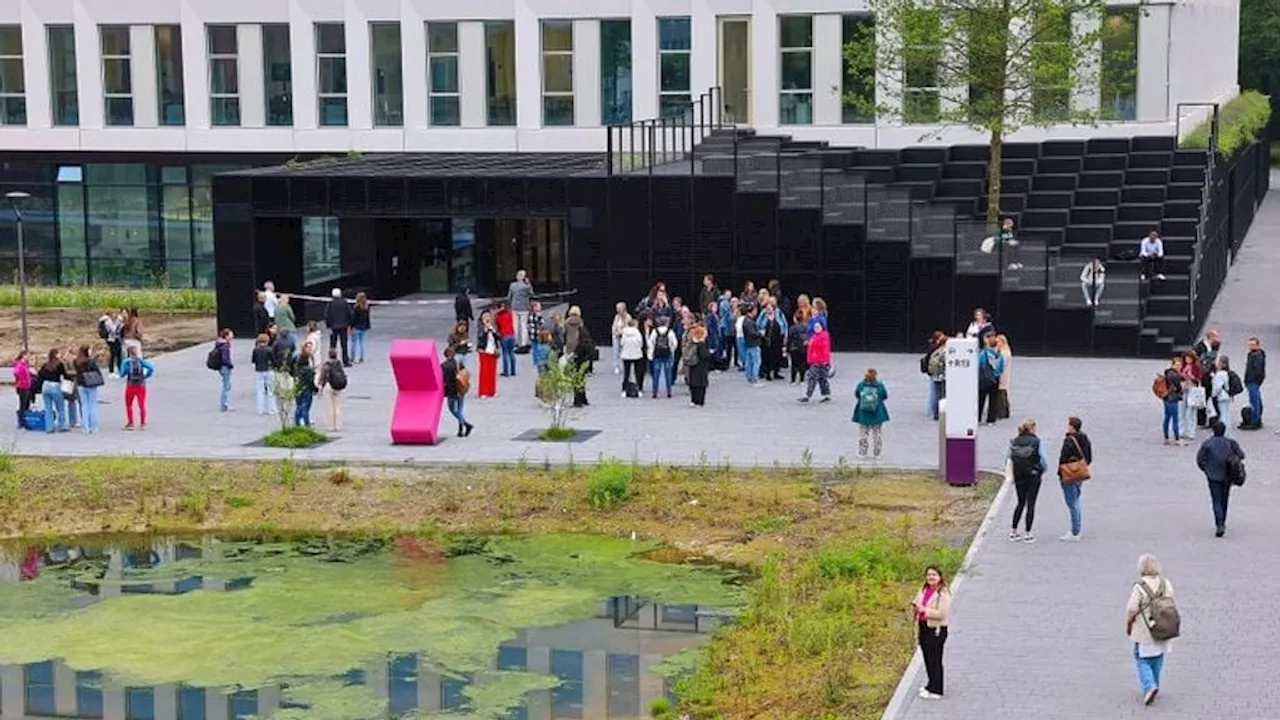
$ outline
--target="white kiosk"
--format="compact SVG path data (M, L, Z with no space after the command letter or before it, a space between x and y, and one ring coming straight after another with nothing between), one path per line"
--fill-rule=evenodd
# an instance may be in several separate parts
M951 338L946 345L946 359L945 382L946 389L945 410L942 419L944 427L940 456L942 477L951 485L964 486L973 484L977 480L976 448L978 417L978 340L974 338Z

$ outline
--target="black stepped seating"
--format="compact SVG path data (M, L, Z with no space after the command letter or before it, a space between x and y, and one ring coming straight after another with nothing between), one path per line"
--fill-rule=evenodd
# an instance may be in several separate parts
M1076 175L1036 175L1032 184L1035 190L1054 191L1070 191L1074 192L1078 186L1080 176Z
M1128 165L1128 154L1092 154L1083 157L1083 170L1090 171L1102 171L1109 170L1113 171L1126 169Z
M1005 157L1001 163L1001 174L1004 176L1016 177L1017 176L1033 176L1037 174L1037 160L1033 158L1011 158ZM1075 172L1074 169L1068 172Z
M976 162L987 163L990 157L989 148L987 145L955 145L947 149L948 162Z
M1113 225L1117 217L1117 207L1077 207L1070 210L1070 225Z
M1126 155L1130 150L1130 138L1092 138L1086 141L1086 151L1090 154L1117 154Z
M1142 222L1154 225L1158 224L1164 217L1164 204L1125 204L1119 206L1117 220L1128 222Z
M926 164L905 163L895 166L894 182L934 182L941 178L942 168L941 164Z
M1124 184L1131 186L1160 186L1167 185L1170 171L1166 168L1132 168L1124 172Z
M1041 145L1036 143L1008 143L1003 146L1001 156L1003 160L1018 158L1025 158L1034 159L1039 157L1041 153Z
M943 174L944 178L980 179L985 178L988 172L988 164L986 161L974 162L963 162L949 161L944 165Z
M1198 219L1171 219L1166 217L1160 223L1159 230L1162 237L1166 236L1173 237L1191 237L1196 235L1196 231L1199 221Z
M901 181L895 180L892 184L892 188L906 190L913 199L927 200L934 197L936 188L936 181L932 180L912 181Z
M1080 189L1075 191L1074 204L1080 207L1111 207L1117 205L1121 202L1121 190L1113 188L1104 188L1100 189Z
M1173 156L1171 152L1135 152L1130 154L1128 167L1131 169L1146 168L1167 168L1171 166Z
M892 167L898 164L899 160L899 151L893 150L876 150L865 149L855 152L852 167Z
M1053 174L1070 174L1080 172L1083 164L1083 159L1079 156L1042 156L1038 161L1036 169L1038 173Z
M1084 155L1086 149L1084 140L1048 140L1041 144L1041 157L1078 157Z
M1020 215L1020 226L1025 229L1038 228L1057 228L1066 225L1071 210L1054 208L1052 209L1027 209Z
M1173 161L1173 166L1191 166L1206 167L1208 163L1208 154L1206 150L1198 149L1180 150L1175 151Z
M1135 252L1136 252L1139 241L1144 237L1152 230L1156 228L1156 223L1144 221L1123 221L1123 220L1115 222L1114 233L1114 240L1127 240L1132 241Z
M1200 216L1200 204L1199 200L1172 200L1164 203L1164 217L1167 219L1182 219L1191 218L1198 219Z
M1124 173L1112 171L1099 171L1095 172L1082 172L1079 176L1079 188L1115 188L1122 187L1124 183Z
M1070 209L1074 200L1074 192L1068 191L1035 191L1027 196L1027 208L1032 209Z
M1068 225L1066 229L1066 243L1073 246L1080 244L1110 244L1114 233L1114 224L1105 224L1103 225Z
M1121 201L1125 203L1156 203L1163 204L1166 198L1167 190L1166 186L1142 186L1138 187L1125 187L1121 192Z
M947 162L947 149L943 147L910 147L900 150L900 162L904 164L932 164L939 165Z
M1032 191L1032 177L1017 177L1003 176L1001 179L1001 194L1026 194ZM984 178L983 186L985 194L989 186Z
M1152 294L1147 297L1147 313L1154 315L1174 316L1180 313L1186 313L1188 309L1188 297L1162 293L1164 288L1157 288L1158 294Z
M1143 324L1144 330L1155 329L1162 338L1175 339L1185 334L1188 319L1185 313L1181 314L1163 315L1153 314L1149 308L1143 318Z
M1205 177L1205 167L1201 166L1176 166L1170 169L1169 183L1186 183L1203 184Z
M1202 184L1198 183L1170 183L1166 189L1166 200L1194 200L1198 202L1202 201L1204 189Z
M944 178L937 181L935 197L977 199L983 195L983 180L979 178Z
M1131 148L1133 152L1143 152L1162 151L1173 152L1176 148L1176 139L1172 136L1138 136L1131 139Z

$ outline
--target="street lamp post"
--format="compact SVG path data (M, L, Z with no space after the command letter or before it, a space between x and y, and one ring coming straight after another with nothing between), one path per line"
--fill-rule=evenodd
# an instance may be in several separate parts
M13 210L16 220L17 247L20 300L21 344L23 351L29 351L28 330L28 312L26 288L25 261L25 253L23 217L18 203L30 198L30 194L22 191L10 191L5 196Z

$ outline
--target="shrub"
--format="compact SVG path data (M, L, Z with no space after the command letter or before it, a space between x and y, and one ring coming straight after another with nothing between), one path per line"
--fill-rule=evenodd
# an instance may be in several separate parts
M633 467L616 459L603 459L591 469L588 482L588 501L595 509L607 509L624 502L632 496L631 484L634 474Z
M1258 139L1269 123L1271 112L1270 98L1255 90L1249 90L1242 93L1221 107L1219 115L1219 127L1217 149L1219 155L1225 159L1233 156L1240 150ZM1207 118L1188 133L1181 141L1182 148L1209 148L1211 118Z
M834 545L822 548L813 560L819 573L829 579L851 579L881 582L898 582L911 581L923 576L923 569L930 565L937 565L949 576L958 568L963 558L963 550L944 546L924 548L913 547L908 540L880 534L869 539L852 544Z
M293 427L273 432L264 437L263 442L267 447L298 449L311 447L327 441L329 437L312 428L305 427Z
M250 507L254 504L253 498L246 496L233 495L225 497L224 504L231 509L238 509Z
M212 290L145 288L123 288L92 286L49 286L29 285L27 289L27 303L30 308L70 308L88 310L134 307L145 310L212 312L216 310L215 296ZM0 306L15 307L20 306L20 288L15 284L0 286Z
M538 439L542 441L555 442L563 441L571 439L577 435L577 430L571 427L552 427L546 429L539 433Z

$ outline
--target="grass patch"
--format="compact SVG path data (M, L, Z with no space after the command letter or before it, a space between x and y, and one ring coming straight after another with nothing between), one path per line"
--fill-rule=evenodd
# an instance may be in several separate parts
M1255 90L1246 90L1222 106L1219 112L1219 130L1217 146L1218 154L1225 159L1233 157L1237 152L1258 139L1269 123L1271 112L1270 98ZM1180 143L1182 148L1209 148L1211 117L1190 130Z
M287 429L274 431L263 438L263 442L267 447L294 449L305 449L328 441L328 437L322 433L310 427L293 427Z
M188 311L213 312L217 308L213 290L148 288L122 288L91 286L27 286L27 303L30 308L70 308L99 311L110 308L137 308L141 310ZM0 285L0 307L16 307L20 305L20 288L16 285Z
M548 428L539 433L538 438L540 441L553 442L560 442L569 440L575 437L579 433L576 429L568 427L555 427Z
M681 699L658 708L658 717L737 720L765 718L878 718L914 650L913 624L905 609L928 563L953 573L996 490L997 482L984 481L975 488L952 488L933 477L883 472L854 475L818 468L642 465L615 460L556 467L531 462L509 467L369 466L298 461L218 462L102 457L77 459L13 457L10 471L0 474L0 535L57 536L138 531L309 532L403 533L432 541L446 557L482 553L494 537L529 534L584 533L639 540L664 552L643 560L710 560L742 568L748 578L743 612L736 622L722 625L700 652L663 664Z

